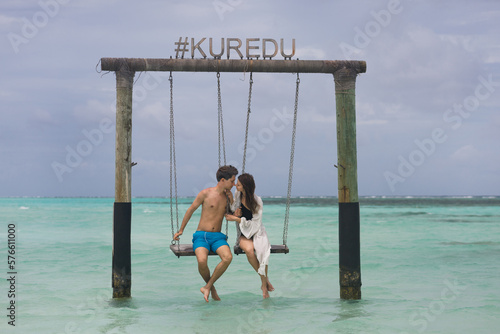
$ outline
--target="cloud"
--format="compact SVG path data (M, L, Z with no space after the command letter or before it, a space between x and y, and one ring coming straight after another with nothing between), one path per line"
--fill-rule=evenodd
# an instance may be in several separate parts
M79 105L74 107L74 113L75 119L83 124L92 124L99 123L103 118L115 120L116 107L114 103L109 104L102 101L92 99L87 101L85 105Z
M298 48L294 57L292 58L294 59L298 58L299 59L318 60L321 60L326 59L326 54L324 50L318 48L310 47L307 47L303 48ZM286 53L291 52L286 50L285 50Z
M18 18L12 17L6 15L0 14L0 26L9 26L14 23L19 23L22 21Z
M51 161L64 161L67 145L74 149L86 138L83 132L98 129L103 119L115 120L116 76L95 73L95 67L101 57L136 57L167 58L175 55L174 49L179 37L236 38L284 38L287 47L292 38L296 39L296 57L303 59L343 59L340 42L353 44L358 28L363 32L369 22L377 22L374 14L388 9L388 1L320 1L312 3L281 1L220 1L232 6L221 18L211 1L152 1L147 4L135 1L70 1L43 27L14 53L8 39L2 39L2 79L0 83L0 145L5 148L2 160L3 181L0 195L40 195L79 195L83 188L89 194L108 194L114 181L114 137L108 132L102 142L61 185L50 170ZM496 144L500 139L496 111L500 105L500 98L496 90L456 131L442 119L446 111L473 94L479 78L499 73L500 51L497 41L500 34L500 14L495 1L463 2L459 7L452 1L429 2L404 0L401 11L375 34L356 56L367 61L367 72L358 76L356 86L357 125L360 189L369 194L411 194L415 192L482 193L486 186L478 186L477 166L498 165ZM209 182L217 163L217 94L215 73L175 72L174 101L179 176L185 196ZM294 194L336 195L335 184L309 180L307 171L313 168L315 175L327 175L335 180L336 136L335 91L332 75L301 74L296 167L298 178ZM141 163L134 168L134 195L148 195L164 188L156 181L167 176L169 121L169 75L149 72L135 75L133 110L133 159ZM296 74L254 73L250 133L257 138L271 127L276 111L293 110ZM248 99L248 73L222 73L221 84L227 152L231 160L242 160L238 147L243 139ZM286 185L291 124L287 124L283 130L276 133L248 166L260 176L259 190L269 195ZM449 138L393 193L385 184L384 171L397 172L399 155L407 159L416 148L414 141L428 138L435 128L444 128ZM42 9L37 1L6 1L1 4L0 25L1 32L22 34L22 24ZM459 187L454 181L465 175L472 181ZM487 186L499 193L500 185L493 177ZM22 178L23 172L31 177L20 184L9 179ZM435 171L448 177L436 180ZM441 188L432 189L438 180Z
M480 158L483 158L483 154L472 145L467 145L461 147L457 150L451 155L451 159L459 163L469 163L475 165L477 164L479 160L483 160Z

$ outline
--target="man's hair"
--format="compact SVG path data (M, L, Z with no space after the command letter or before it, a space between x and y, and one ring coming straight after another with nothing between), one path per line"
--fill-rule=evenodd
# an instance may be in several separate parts
M232 176L236 176L238 174L238 170L233 166L231 165L226 165L221 167L220 167L217 172L216 175L217 182L218 182L223 178L227 180L229 180Z

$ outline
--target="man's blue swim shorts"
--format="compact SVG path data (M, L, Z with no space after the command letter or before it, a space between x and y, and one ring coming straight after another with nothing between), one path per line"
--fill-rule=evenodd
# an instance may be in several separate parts
M220 232L214 232L196 231L193 235L193 240L192 238L193 246L193 252L199 247L203 247L211 251L215 252L220 246L227 245L229 248L229 244L226 241L228 237L224 234Z

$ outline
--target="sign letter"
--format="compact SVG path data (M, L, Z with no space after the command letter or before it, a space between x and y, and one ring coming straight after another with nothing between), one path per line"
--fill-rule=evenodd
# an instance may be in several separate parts
M196 49L198 49L203 57L204 58L206 58L206 54L204 52L201 48L200 46L204 41L207 38L203 37L198 43L194 44L194 38L191 39L191 57L194 58L194 54Z
M230 57L230 53L231 49L233 49L237 52L241 59L243 58L243 54L241 53L239 49L241 46L242 45L242 41L238 38L228 38L227 41L227 59L231 58ZM231 42L234 41L238 42L238 45L236 46L231 46Z
M291 59L291 57L293 57L295 53L295 39L292 39L292 53L289 55L285 54L284 51L284 40L282 37L281 42L281 54L285 59L287 58Z
M278 50L278 46L277 42L273 39L263 39L262 43L263 57L264 59L267 58L271 59L277 55ZM267 54L266 51L266 43L267 43L270 42L274 44L274 53L270 54Z
M224 43L224 38L221 38L221 50L219 54L214 54L213 51L213 40L211 37L209 40L209 51L212 57L213 56L214 58L218 58L220 59L222 55L223 55L225 50Z
M246 57L249 58L258 58L259 56L259 54L250 54L250 50L253 49L259 50L258 49L260 48L257 46L250 46L250 42L257 42L261 40L258 38L249 38L251 39L246 39Z

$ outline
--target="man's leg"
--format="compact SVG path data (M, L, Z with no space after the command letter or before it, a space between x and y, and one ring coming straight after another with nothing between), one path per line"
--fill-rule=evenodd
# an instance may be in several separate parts
M196 248L195 253L197 259L198 265L198 270L200 274L205 281L208 281L210 278L210 271L207 263L209 250L203 247L200 247Z
M232 254L230 249L228 245L224 245L217 248L216 252L222 260L215 268L212 275L205 286L199 290L204 294L205 301L208 302L208 298L213 285L221 275L225 272L232 260Z
M195 254L197 259L198 265L198 270L200 274L207 284L210 279L210 270L208 266L208 256L209 252L207 248L202 247L198 247L197 249L196 247ZM214 286L212 284L211 290L210 290L212 294L212 298L216 300L220 300L220 299Z

